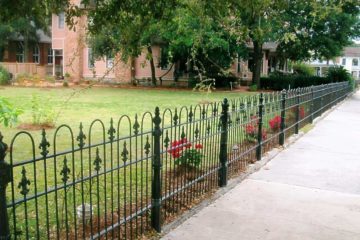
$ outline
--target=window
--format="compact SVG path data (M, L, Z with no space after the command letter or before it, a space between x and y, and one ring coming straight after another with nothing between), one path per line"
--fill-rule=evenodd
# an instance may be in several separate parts
M356 77L358 73L356 72L358 71L352 71L352 77Z
M65 20L65 16L64 12L60 12L62 13L59 13L58 18L58 27L59 29L63 29L64 27Z
M352 61L352 65L354 66L358 66L359 65L357 57L356 59L355 57Z
M343 58L342 61L342 65L346 65L346 58Z
M48 48L47 59L47 63L49 64L53 64L53 51L51 47Z
M18 42L16 49L16 61L18 62L22 62L20 63L24 62L24 47L22 42Z
M92 50L91 48L88 48L88 68L94 68L94 60Z
M241 58L239 54L238 56L238 57L237 61L238 59L237 64L237 72L240 73L241 71Z
M320 67L316 67L316 74L317 76L321 76L321 68Z
M38 45L36 44L33 48L33 62L39 64L40 62L40 50Z
M106 67L108 68L112 68L113 66L114 58L112 54L110 54L106 56Z
M248 60L248 69L250 72L254 72L254 60L250 57Z

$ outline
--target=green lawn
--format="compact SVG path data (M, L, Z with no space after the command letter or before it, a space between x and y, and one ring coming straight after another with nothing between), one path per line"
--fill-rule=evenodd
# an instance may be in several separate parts
M33 88L5 87L0 89L0 95L6 98L15 106L22 109L24 112L19 119L19 124L24 123L31 123L32 119L31 115L32 109L31 99L33 95L39 96L42 101L48 104L58 117L56 119L56 125L65 124L69 124L72 128L77 129L81 121L84 125L84 129L87 129L90 123L96 119L101 119L106 125L112 117L116 121L122 115L127 115L133 119L136 113L140 115L147 111L153 112L157 105L161 109L169 108L173 109L177 107L194 105L209 102L220 101L224 98L237 98L250 93L228 92L214 92L209 94L184 90L143 89L96 88L92 88L81 92L81 88L68 89L64 88ZM1 131L4 136L4 140L8 142L19 129L0 127ZM50 135L52 130L48 130ZM36 134L37 131L31 131Z
M0 89L0 95L6 98L16 107L20 108L25 112L20 116L19 124L32 122L32 101L33 95L38 95L44 105L49 105L54 112L58 114L55 125L68 124L73 130L75 147L77 147L76 137L79 131L79 123L83 122L87 145L90 137L88 130L92 120L101 119L105 125L104 132L98 123L91 136L92 143L101 141L102 134L108 131L110 118L114 118L115 128L120 117L125 114L129 116L132 122L130 126L123 121L120 128L122 136L128 135L129 131L133 131L132 126L135 114L139 114L139 121L141 125L141 115L146 111L153 112L157 105L162 111L166 108L172 109L222 100L224 98L235 99L249 93L229 92L214 92L210 94L180 90L136 89L102 88L93 88L82 92L80 88L72 89L51 89L6 87ZM64 203L74 206L79 206L83 195L85 202L89 202L89 195L94 197L93 203L99 200L101 204L107 203L109 207L113 205L118 206L128 203L147 201L148 196L143 200L136 200L150 185L150 177L151 164L149 157L137 164L117 171L119 178L113 177L112 172L91 180L101 185L93 184L89 187L89 180L83 182L85 187L84 193L80 195L82 183L69 188L66 192L61 190L48 194L48 200L43 196L38 198L38 206L48 206L48 211L43 207L39 207L40 227L41 237L45 237L46 229L45 216L49 216L50 233L56 224L56 212L60 213L59 217L64 223ZM54 187L62 186L62 176L60 172L64 166L64 155L54 158L49 158L45 161L41 160L34 164L30 161L24 165L27 177L31 183L28 187L30 191L28 196L33 196L36 183L38 193ZM87 149L82 156L78 151L74 156L66 153L70 172L70 182L80 177L82 167L85 177L94 174L95 149L90 153ZM39 144L41 140L41 130L30 131L34 141L33 147L29 138L23 133L16 141L13 147L13 162L18 163L32 158L32 147L36 152L36 157L40 156ZM100 147L100 154L102 158L101 171L111 164L118 165L117 158L123 149L123 140L118 148L114 142L114 151L110 152L109 145L106 150ZM144 156L144 147L146 136L142 137L132 138L130 145L127 139L131 162ZM71 140L69 133L66 129L62 129L59 133L55 144L57 153L71 149ZM30 235L34 235L35 219L35 202L32 200L27 202ZM25 232L24 227L26 226L24 204L19 204L16 211L17 228ZM15 192L15 199L21 199L20 189L16 188L21 180L21 174L22 166L13 167ZM4 141L10 145L12 137L20 130L16 128L7 128L1 127L0 130L4 136ZM211 154L216 147L206 141L202 141L205 147L202 152L209 154L209 159L216 158L217 154ZM51 155L54 151L54 145L53 138L55 129L46 130L50 146L49 151ZM122 200L110 204L113 200L110 196L113 192L120 194ZM195 125L190 124L186 129L186 134L191 134ZM148 114L143 124L149 127L151 119ZM74 222L74 210L69 217L69 222ZM180 127L178 132L173 132L173 141L179 135ZM164 169L167 169L167 154L165 154ZM138 191L131 190L132 185L140 187ZM215 119L210 121L215 121L212 125L212 129L216 129ZM127 197L123 195L126 188L129 193ZM166 121L170 122L169 115L165 115ZM11 197L11 190L9 186L7 193ZM116 192L116 189L122 189L120 193ZM9 215L12 219L12 214L9 208ZM204 131L204 124L199 127ZM97 195L92 196L91 190ZM214 141L215 137L208 140ZM106 141L109 136L105 135ZM103 156L106 151L107 157Z

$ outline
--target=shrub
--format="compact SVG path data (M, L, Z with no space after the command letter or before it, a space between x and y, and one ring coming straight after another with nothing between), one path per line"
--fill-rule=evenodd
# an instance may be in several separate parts
M230 88L230 82L237 82L238 80L238 78L234 76L213 76L212 79L215 79L215 87L218 88Z
M18 118L18 117L22 112L22 110L15 108L9 101L4 98L0 97L0 123L4 125L6 127L12 127L17 122Z
M307 87L315 85L327 84L337 82L349 81L351 84L353 80L351 76L342 66L338 67L331 67L328 71L326 77L313 76L303 75L285 75L276 73L272 74L268 77L264 77L260 79L262 89L281 90L290 88Z
M63 83L63 87L69 87L69 84L67 80L64 80Z
M0 65L0 85L5 85L9 84L11 79L11 75L4 67Z
M203 156L200 151L203 147L201 144L196 144L194 148L191 143L186 140L188 139L184 138L180 140L172 142L170 150L168 151L172 156L175 160L175 164L183 167L192 168L197 168L200 166Z
M22 74L17 74L15 81L20 85L23 85L25 82L26 81L31 79L31 76L29 74L25 73L20 73Z
M249 90L253 92L253 91L257 91L258 89L257 85L255 84L253 84L249 86Z
M314 85L318 85L332 83L329 79L325 77L313 76L288 75L287 75L272 75L268 77L264 77L260 79L261 84L261 88L266 89L276 90L280 90L292 88L304 87L308 87Z
M273 132L277 132L280 128L281 122L281 117L278 115L273 118L269 120L269 124L270 128Z
M199 81L198 79L194 77L190 77L188 81L188 87L194 89L197 85L198 83L199 85Z
M46 76L45 79L46 81L51 83L55 83L55 78L52 76Z
M45 101L39 97L40 96L34 94L32 97L31 102L31 108L32 124L37 125L41 125L45 124L53 126L55 122L55 116L56 116L55 112L51 108L49 99L45 99Z
M328 78L330 82L336 82L349 81L349 83L352 79L352 78L349 72L342 66L338 67L331 67L329 68L327 73L326 76Z
M293 70L295 74L303 76L314 76L315 74L315 69L309 65L308 64L300 63L295 63L293 66Z
M250 143L255 143L257 142L258 132L258 120L257 116L252 116L251 118L251 122L245 125L245 130L244 135L245 133L245 139ZM267 138L267 134L265 129L262 129L262 140L266 140Z

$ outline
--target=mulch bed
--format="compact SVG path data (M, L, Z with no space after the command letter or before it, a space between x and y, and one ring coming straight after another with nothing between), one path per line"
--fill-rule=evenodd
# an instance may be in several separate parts
M51 123L38 124L24 123L17 126L17 128L21 130L38 130L47 129L51 129L55 128L55 125Z

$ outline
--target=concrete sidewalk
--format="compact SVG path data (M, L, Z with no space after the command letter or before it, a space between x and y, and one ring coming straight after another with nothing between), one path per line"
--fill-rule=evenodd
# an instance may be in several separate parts
M228 240L232 239L241 240L306 240L310 239L323 240L360 240L360 91L348 99L327 116L316 124L315 128L277 156L258 172L252 175L213 203L199 212L163 238L167 240L200 240L204 239Z

